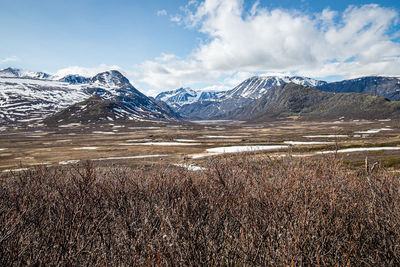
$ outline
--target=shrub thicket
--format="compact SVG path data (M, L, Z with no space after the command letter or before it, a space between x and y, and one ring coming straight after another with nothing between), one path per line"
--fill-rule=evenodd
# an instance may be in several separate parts
M400 187L398 174L381 169L355 171L346 169L340 161L334 158L314 159L265 159L254 161L248 156L239 156L210 161L206 171L194 172L180 168L170 167L139 168L133 169L115 167L96 169L89 162L85 166L63 167L52 169L41 167L3 177L0 183L0 266L33 264L54 265L255 265L400 265Z

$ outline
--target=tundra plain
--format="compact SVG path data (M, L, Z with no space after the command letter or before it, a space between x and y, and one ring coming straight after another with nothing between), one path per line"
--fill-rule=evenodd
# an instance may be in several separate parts
M50 128L42 126L19 129L6 129L0 132L0 172L4 173L26 169L36 165L44 165L50 167L72 164L83 163L89 160L97 167L116 165L129 167L163 165L180 166L203 166L210 159L237 152L248 152L256 158L265 156L273 158L290 156L297 157L322 157L327 154L338 154L351 166L362 165L367 155L369 161L379 162L384 166L396 169L400 167L400 129L398 120L372 120L348 121L341 119L333 121L299 121L294 119L260 124L248 124L238 121L198 121L178 125L164 124L138 125L113 122L101 124L71 124Z

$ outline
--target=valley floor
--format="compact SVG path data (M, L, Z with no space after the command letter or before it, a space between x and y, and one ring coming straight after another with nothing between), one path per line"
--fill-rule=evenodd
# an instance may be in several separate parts
M142 126L113 123L98 125L84 125L76 124L62 125L56 128L30 128L10 130L3 129L0 133L0 172L24 170L36 165L54 166L82 163L90 159L97 166L106 166L113 164L124 166L155 165L203 166L209 159L228 153L251 152L257 156L284 157L289 155L295 157L319 157L329 154L340 154L348 164L361 165L367 155L370 161L379 161L385 166L397 168L400 166L400 125L398 120L352 121L338 120L334 121L307 122L303 121L281 121L252 125L236 121L202 121L178 125L163 124Z

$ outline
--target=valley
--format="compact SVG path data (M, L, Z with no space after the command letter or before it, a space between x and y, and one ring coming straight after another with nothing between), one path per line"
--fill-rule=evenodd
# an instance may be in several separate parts
M115 70L106 71L91 77L72 75L60 77L40 72L32 72L9 68L0 71L0 172L23 171L38 165L52 167L83 163L89 160L99 167L114 165L132 167L161 165L187 168L191 170L201 170L209 160L227 154L250 153L254 161L263 157L279 158L284 157L322 157L332 154L339 154L351 166L363 164L366 156L372 161L379 161L385 166L397 168L400 162L400 128L398 124L400 116L400 103L395 96L400 82L399 78L381 77L367 77L335 83L329 83L305 77L279 75L275 76L261 75L248 78L232 89L225 91L197 91L187 88L163 92L154 98L145 95L135 88L123 74Z
M301 121L293 119L266 123L250 124L240 121L201 121L176 124L159 123L155 124L142 124L109 122L100 124L86 124L74 123L52 127L40 127L3 130L0 134L0 172L4 173L32 168L36 165L52 167L83 163L89 159L95 166L104 167L115 164L130 167L162 165L187 167L191 169L203 166L214 157L222 157L226 154L242 152L250 153L254 159L269 157L322 157L336 153L352 166L363 165L366 155L371 162L377 161L388 167L396 169L400 167L400 126L398 120L349 120Z

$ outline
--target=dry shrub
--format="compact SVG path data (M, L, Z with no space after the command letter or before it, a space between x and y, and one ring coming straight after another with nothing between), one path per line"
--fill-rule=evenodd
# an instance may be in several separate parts
M253 161L249 155L210 161L206 172L192 172L180 168L162 167L129 169L114 167L95 169L89 162L84 166L67 167L52 169L41 167L3 177L0 184L0 266L33 264L46 265L262 265L400 265L399 235L400 201L398 175L382 169L351 171L346 169L338 158L300 159L289 158L277 160L264 159Z

